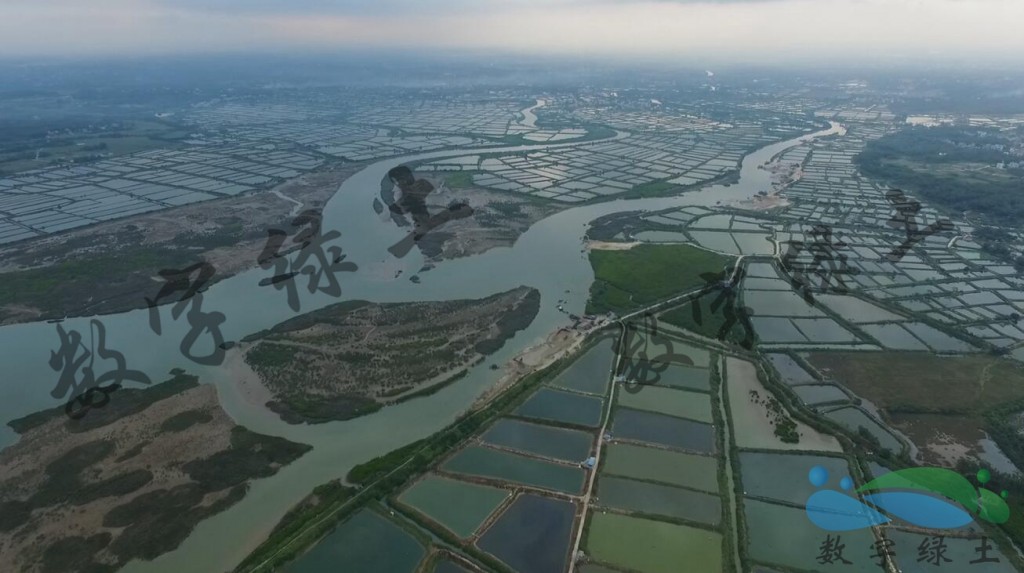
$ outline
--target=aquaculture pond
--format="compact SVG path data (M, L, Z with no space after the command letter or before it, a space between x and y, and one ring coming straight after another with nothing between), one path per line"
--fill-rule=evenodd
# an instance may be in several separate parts
M950 561L939 560L938 564L931 560L918 561L919 549L923 542L926 547L934 546L934 537L888 527L886 537L894 542L893 550L902 573L946 573L952 571L962 571L972 573L1013 573L1017 571L1007 560L993 541L989 540L990 548L987 552L987 557L998 559L998 563L989 562L979 563L970 563L980 557L979 549L983 542L981 538L969 539L947 536L943 538L944 557ZM927 553L930 557L935 554Z
M721 503L718 496L690 490L611 476L603 475L598 479L597 490L598 504L602 506L652 515L657 515L688 520L717 526L721 518Z
M792 319L793 323L809 341L817 343L829 343L858 342L860 339L853 333L840 325L834 320L827 318L819 319Z
M568 493L579 493L582 487L584 478L584 471L581 467L560 465L480 446L469 446L456 454L442 465L441 469L449 472L486 477Z
M765 278L750 277L742 279L742 288L752 290L789 290L793 288L789 282L776 278Z
M849 396L838 387L830 384L820 384L818 385L806 385L794 387L793 390L801 400L808 405L813 405L832 402L850 401Z
M808 304L804 298L792 290L784 291L762 291L748 290L743 292L743 304L753 309L755 316L824 317L824 312L812 305Z
M623 408L617 408L611 432L615 438L639 441L703 453L711 453L714 448L714 433L711 425L701 423L666 415Z
M737 233L733 232L732 237L739 247L744 255L770 255L774 254L774 245L769 239L768 234L756 233Z
M576 462L583 461L590 455L595 436L581 431L558 428L511 419L504 418L499 420L482 436L482 442L547 457Z
M660 384L670 387L703 391L710 391L710 371L706 368L694 367L679 365L670 365L662 374L662 378Z
M604 337L582 356L550 382L551 386L566 388L582 392L600 395L606 394L611 376L611 372L615 356L614 349L615 337Z
M575 511L574 503L523 493L497 520L484 534L476 544L479 548L493 555L517 571L524 573L562 573L568 563Z
M399 496L400 502L413 508L462 538L469 537L510 494L505 490L434 475L429 475L414 484Z
M425 548L396 524L368 509L362 509L343 523L307 553L298 558L285 569L290 573L332 573L339 570L339 565L344 564L345 573L379 573L383 571L398 573L413 572L426 554Z
M973 346L958 339L952 337L932 327L922 323L906 323L902 325L934 350L940 352L969 352L975 350Z
M746 275L752 277L759 277L776 278L779 276L774 266L771 263L757 262L746 264Z
M773 500L783 501L798 505L804 505L806 501L818 488L811 484L808 478L810 470L819 465L828 471L829 481L824 487L838 490L841 479L850 475L848 464L845 458L792 454L782 454L754 452L739 452L744 495L749 496L767 498Z
M717 573L721 571L722 561L721 547L722 537L718 533L698 528L610 513L594 513L592 517L586 543L587 553L596 560L610 565L648 573L678 573L682 571L691 571L695 573Z
M630 382L637 382L646 386L652 386L703 391L706 392L710 390L710 371L705 367L699 367L633 358L626 360L623 372L627 374ZM645 373L639 376L638 372Z
M717 493L718 489L717 475L718 467L718 459L711 457L663 450L622 443L609 444L603 468L605 474L661 482L668 484L689 487L703 491Z
M795 444L782 442L780 438L774 434L774 417L763 403L769 395L758 378L754 365L750 362L729 357L726 361L726 384L735 442L740 448L772 449L776 450L829 451L841 452L842 448L835 437L823 434L801 422L795 422L800 441Z
M871 324L869 325L862 325L861 329L874 338L886 348L898 350L923 351L930 350L927 346L907 330L898 324Z
M656 243L666 242L671 243L686 243L690 241L689 237L685 234L681 232L667 231L644 231L635 234L635 238L640 241Z
M902 442L860 408L850 406L825 413L825 416L845 427L852 432L856 433L862 427L878 439L882 447L897 455L902 449Z
M804 343L809 342L808 340L793 323L789 318L781 317L775 317L753 316L751 322L758 337L762 342L769 343L782 343L786 342L797 343Z
M731 234L727 232L701 231L690 231L689 234L702 246L708 249L731 255L738 255L743 253L732 238Z
M803 509L754 500L748 498L743 501L747 530L749 555L751 559L762 563L799 569L807 571L824 571L818 560L822 543L832 534L833 540L836 534L820 528L811 521ZM846 545L845 557L853 563L837 566L835 570L850 573L876 573L880 570L871 556L874 539L869 529L840 532L841 542Z
M767 356L772 365L786 384L791 385L814 383L818 381L815 377L808 372L794 359L789 354L775 353L769 353Z
M433 570L433 573L470 573L468 570L451 561L443 560L436 564Z
M627 388L617 393L617 403L621 406L635 409L644 410L680 417L707 423L712 423L711 401L710 395L701 393L649 385Z
M659 324L657 335L644 330L634 330L632 337L632 345L645 350L647 355L657 362L702 368L708 368L710 364L710 354L708 350L691 345L673 336L666 336L665 332L670 331L669 325ZM662 355L670 349L673 351L671 355Z
M904 320L903 317L871 303L852 296L829 294L815 294L815 301L824 305L846 320L856 324L865 323L899 321Z
M541 388L514 411L515 415L532 418L558 421L582 426L595 427L599 426L601 421L603 401L599 398L545 388Z

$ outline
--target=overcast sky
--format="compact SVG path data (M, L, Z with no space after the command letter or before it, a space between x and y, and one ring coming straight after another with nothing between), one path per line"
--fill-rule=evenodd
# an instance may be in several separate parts
M388 47L393 49L525 52L539 54L695 59L734 59L747 62L854 57L863 61L890 57L936 60L951 57L1024 61L1024 0L296 0L0 0L0 56L175 54L179 53Z

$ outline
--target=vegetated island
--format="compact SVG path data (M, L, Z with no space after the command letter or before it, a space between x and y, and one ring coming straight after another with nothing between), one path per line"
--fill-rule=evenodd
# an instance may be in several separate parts
M506 341L532 322L539 311L540 293L533 288L521 287L482 299L379 304L362 301L346 301L293 318L242 340L245 360L273 396L266 405L289 423L318 423L348 419L371 413L384 406L433 393L464 375L469 368L502 347Z
M214 386L200 385L197 378L176 370L170 380L144 389L118 389L110 393L110 402L75 421L67 418L62 407L41 411L8 423L21 437L20 441L0 452L0 571L112 573L133 559L151 560L180 546L197 523L230 507L245 496L250 480L270 476L311 449L308 445L255 433L235 424L219 406Z
M440 174L416 175L417 179L425 179L436 189L428 195L425 202L430 213L437 213L453 203L465 203L474 210L470 217L452 220L426 234L417 244L428 261L433 262L470 256L483 253L498 247L511 247L519 237L538 221L569 207L527 196L487 189L473 183L472 173L463 171L450 174L443 178ZM382 183L382 189L389 189L392 184L386 178Z

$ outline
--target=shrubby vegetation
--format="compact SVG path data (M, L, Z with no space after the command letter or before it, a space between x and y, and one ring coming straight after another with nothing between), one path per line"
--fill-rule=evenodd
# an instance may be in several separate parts
M65 537L47 547L43 553L42 573L64 573L70 571L79 571L87 573L112 573L117 570L117 566L106 564L90 563L92 556L109 545L113 536L108 532L101 532L86 538L81 536ZM83 568L83 563L89 564Z
M294 443L282 438L258 434L236 425L231 431L231 447L205 459L190 461L182 466L183 471L203 487L205 491L215 491L238 485L252 478L265 477L276 473L276 467L287 465L311 449L310 445Z
M183 431L197 424L210 423L213 419L212 414L206 410L198 409L193 409L182 412L170 417L163 422L160 427L161 432L178 432Z
M912 127L870 142L855 161L864 174L886 181L891 185L911 191L955 211L973 211L994 222L1018 227L1024 219L1024 195L1020 192L1024 184L1024 173L1005 169L994 169L997 163L1013 160L1002 151L989 147L993 145L1008 145L1009 141L995 130L950 126Z
M319 423L349 419L375 412L386 404L431 394L458 379L483 356L497 351L512 337L532 323L540 308L540 293L535 289L520 287L484 299L415 303L370 304L364 301L349 301L329 306L286 321L244 340L257 343L246 352L246 360L275 395L266 405L288 423Z
M75 420L68 419L65 423L65 428L70 432L75 433L87 431L108 425L125 416L137 413L157 402L199 385L197 376L185 374L181 371L173 371L170 380L143 389L119 388L110 392L110 402L102 408L91 409L85 417ZM51 409L40 411L7 423L15 432L22 434L51 420L66 417L64 406L62 405Z

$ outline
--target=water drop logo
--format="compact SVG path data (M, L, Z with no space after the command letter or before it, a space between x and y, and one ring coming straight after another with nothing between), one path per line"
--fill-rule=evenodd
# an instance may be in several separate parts
M910 468L892 472L875 479L854 491L861 494L866 504L854 496L843 492L852 492L854 483L849 476L841 478L839 485L842 492L831 489L819 489L808 498L805 510L810 520L820 528L830 531L850 531L887 523L896 518L911 524L932 529L952 529L964 526L978 518L997 524L1006 522L1009 518L1009 508L1005 501L1008 493L997 494L983 487L976 489L971 482L956 472L941 468ZM828 469L816 465L809 472L808 479L816 488L826 488L830 479ZM983 469L977 475L978 482L984 486L991 478L990 473Z

